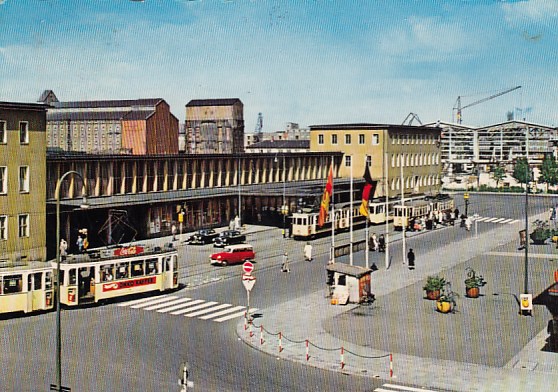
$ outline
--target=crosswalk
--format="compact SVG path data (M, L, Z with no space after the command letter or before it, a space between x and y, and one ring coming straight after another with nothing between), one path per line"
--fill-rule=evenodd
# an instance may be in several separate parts
M436 391L429 389L412 387L400 385L390 384L383 384L382 386L375 389L373 390L376 392L399 392L403 391L410 392L436 392Z
M174 316L180 316L212 321L220 323L226 321L245 316L246 306L237 306L230 304L191 298L171 295L162 295L162 296L143 298L120 303L116 306L168 314ZM250 308L250 313L257 311L257 308Z
M521 220L511 218L507 218L487 217L480 217L480 216L475 219L474 220L478 222L490 223L509 224L514 224L520 221Z

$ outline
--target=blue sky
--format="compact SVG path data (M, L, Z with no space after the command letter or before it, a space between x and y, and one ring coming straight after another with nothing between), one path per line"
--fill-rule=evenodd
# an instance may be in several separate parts
M254 131L258 113L263 112L265 132L283 129L287 121L302 125L356 122L400 124L410 112L416 113L423 122L452 121L457 97L461 96L463 106L518 85L521 89L463 110L463 124L484 125L506 121L506 112L515 110L520 119L551 126L558 126L558 0L505 1L499 0L148 0L142 2L125 0L0 0L0 101L35 102L44 89L52 89L61 101L151 98L160 96L169 103L174 114L183 122L186 103L192 99L238 97L244 102L245 131Z

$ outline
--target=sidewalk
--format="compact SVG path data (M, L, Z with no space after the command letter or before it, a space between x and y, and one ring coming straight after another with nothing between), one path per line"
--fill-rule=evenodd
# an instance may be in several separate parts
M517 226L493 228L490 232L491 241L479 241L473 237L451 245L451 249L439 248L423 256L423 260L436 260L436 263L421 264L421 268L411 272L402 264L392 265L389 270L381 269L372 274L373 290L376 296L376 303L366 307L357 305L337 306L331 305L322 290L309 294L304 298L291 301L260 311L265 318L254 320L253 325L247 327L243 321L237 325L237 334L245 342L255 348L278 358L298 362L302 364L355 375L381 378L387 381L418 385L422 387L455 391L539 391L549 388L558 375L558 354L540 351L547 334L543 329L509 361L502 367L481 365L474 363L436 359L374 349L343 340L327 332L328 327L336 326L336 320L352 311L351 320L358 320L355 328L366 334L372 322L387 329L391 327L390 320L374 310L374 304L387 302L390 293L423 282L427 276L449 269L475 257L482 255L517 238ZM505 330L510 327L505 325L502 329L502 338L513 339L515 331ZM432 311L420 315L424 321L434 320ZM407 327L410 340L414 340L412 328ZM475 336L469 338L482 343L482 338ZM433 325L431 334L440 334ZM539 315L544 310L535 308ZM452 257L439 257L448 253ZM440 333L441 340L445 336Z

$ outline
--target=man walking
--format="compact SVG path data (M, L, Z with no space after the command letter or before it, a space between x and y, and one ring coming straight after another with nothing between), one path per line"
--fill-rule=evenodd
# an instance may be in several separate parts
M290 273L289 262L288 258L288 254L289 253L285 252L282 259L282 264L281 268L282 272L286 272Z
M304 256L306 261L312 261L312 245L308 242L307 242L304 248Z
M408 253L407 255L408 263L408 267L410 270L414 270L415 268L415 255L412 248L410 248Z

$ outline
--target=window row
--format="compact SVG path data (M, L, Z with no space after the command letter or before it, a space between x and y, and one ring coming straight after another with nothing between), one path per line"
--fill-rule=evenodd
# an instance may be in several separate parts
M403 162L403 167L408 166L439 165L440 159L439 153L414 153L412 154L404 153L401 154L393 154L391 157L391 167L400 167Z
M379 136L378 132L371 135L371 145L379 145ZM352 134L344 134L344 145L352 145ZM366 145L366 134L358 134L358 145ZM331 145L338 145L338 134L331 134ZM323 145L325 141L325 134L318 134L318 144Z
M29 166L19 166L19 186L18 188L20 193L29 193L30 181L30 171ZM0 166L0 195L4 195L8 193L8 168L5 166Z
M20 144L29 144L29 123L26 121L19 121L19 130ZM7 144L7 121L4 120L0 120L0 144Z
M439 175L430 175L426 176L418 176L406 177L404 180L404 189L416 188L420 187L440 185L440 180ZM401 178L392 178L390 187L392 191L399 190L401 189Z
M391 144L435 144L437 140L433 135L415 134L394 134L391 140Z
M21 238L29 237L29 226L30 222L29 214L18 214L18 237ZM0 240L8 240L8 215L0 215Z

